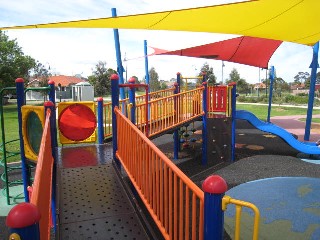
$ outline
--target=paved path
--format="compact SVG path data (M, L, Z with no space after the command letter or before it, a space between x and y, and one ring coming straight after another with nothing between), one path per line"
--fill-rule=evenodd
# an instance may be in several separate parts
M271 118L271 122L277 125L298 136L299 141L304 141L305 127L305 122L298 120L302 118L306 118L306 116L305 115L296 115L292 116L281 116L273 117ZM320 124L312 124L311 132L309 141L314 142L315 142L320 139ZM320 115L313 115L313 118L320 118Z

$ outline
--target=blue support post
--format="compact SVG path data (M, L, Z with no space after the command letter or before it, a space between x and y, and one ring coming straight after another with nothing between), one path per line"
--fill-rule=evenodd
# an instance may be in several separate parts
M150 93L150 80L148 64L148 57L147 44L147 40L144 40L144 47L145 63L145 78L146 84L148 84L149 85L148 92L149 93ZM148 120L150 120L150 105L148 105ZM148 101L150 101L150 96L148 96Z
M318 58L319 46L319 42L317 42L313 47L313 57L312 61L310 65L311 71L311 77L310 84L309 97L307 115L306 122L304 139L305 141L309 141L310 137L310 132L312 117L313 108L314 100L314 94L316 81L317 75L317 68L319 68Z
M202 76L203 76L202 82L206 82L207 80L207 76L206 72L202 72Z
M52 183L52 188L51 203L52 221L55 229L56 231L56 166L57 162L56 155L56 151L57 143L55 142L56 130L55 126L56 122L55 114L55 106L53 102L49 101L48 101L44 103L45 111L45 116L48 108L51 110L50 123L51 146L52 150L52 156L54 160L52 178L53 176Z
M174 157L173 157L176 161L179 157L177 156L181 149L180 148L180 142L179 129L175 129L177 130L174 130ZM177 76L177 81L174 85L175 87L174 94L176 94L180 93L180 85L181 75L178 71ZM174 107L175 105L175 113L179 118L178 114L179 115L178 109L178 104L180 104L180 101L177 99L180 97L175 97L174 102L175 102Z
M145 63L145 74L146 74L145 76L146 84L150 85L149 71L148 68L148 57L147 46L147 42L148 41L144 40L144 47ZM150 89L149 87L149 91L150 93Z
M52 111L51 116L54 121L51 121L51 126L52 130L51 132L51 136L53 143L52 145L54 149L58 146L57 133L56 119L56 115L55 106L56 105L55 98L55 82L50 80L49 82L48 80L48 84L50 88L49 95L49 101L53 103Z
M119 107L119 76L116 74L112 74L111 77L111 83L112 103L112 110L111 108L112 114L112 133L113 153L113 158L119 168L121 168L121 165L119 161L116 157L117 145L117 126L116 115L114 111L115 107Z
M48 84L50 88L49 95L49 101L51 101L55 106L55 82L51 80L47 82L49 83Z
M121 52L120 48L119 33L118 29L113 29L114 35L115 45L117 64L117 70L119 77L119 82L120 84L124 84L124 80L123 75L124 69L122 65ZM120 97L121 99L125 99L125 95L124 88L121 88L120 91ZM112 17L117 17L116 8L113 8L111 9L112 13ZM124 107L123 109L125 109Z
M273 88L273 84L275 77L275 70L274 66L271 66L271 67L269 71L270 86L268 87L270 88L269 91L269 100L268 107L267 122L271 123L270 122L271 106L272 102Z
M233 162L235 159L235 147L236 129L236 96L237 98L236 89L236 83L232 84L231 99L232 103L231 101L231 161Z
M25 202L29 202L29 197L27 189L27 187L31 185L28 167L26 163L26 159L25 155L23 138L22 133L22 114L21 109L24 104L25 104L24 95L24 79L18 77L15 81L16 85L17 101L17 109L18 113L19 131L20 143L21 163L22 171L23 185Z
M180 93L181 85L181 75L178 71L177 75L177 79L178 89L178 93Z
M224 214L222 208L222 199L224 195L227 190L227 185L224 179L217 175L212 175L205 179L202 185L202 188L204 192L204 240L209 240L213 239L218 240L222 240L224 231Z
M97 98L97 110L98 126L98 142L99 144L103 144L104 142L104 132L103 115L103 99L104 98L101 97Z
M136 122L135 109L136 111L135 95L135 89L134 87L130 87L129 90L129 100L132 105L130 114L131 120L131 121L134 125ZM135 84L135 79L136 78L132 77L128 80L129 84Z
M203 95L202 106L203 104L203 111L204 113L202 119L203 119L202 130L202 165L207 165L207 138L208 140L207 133L207 82L203 82L202 85L204 86Z
M180 142L179 131L180 130L176 129L174 131L174 160L178 160L178 153L180 150ZM178 104L179 104L177 100L177 97L174 97L174 104L175 110L175 114L178 114ZM174 85L175 87L174 94L177 94L179 90L178 88L178 84L176 82Z
M6 219L6 224L10 229L10 234L9 239L13 239L34 240L40 240L40 236L39 223L41 217L38 208L34 205L30 203L20 203L12 208L9 213Z

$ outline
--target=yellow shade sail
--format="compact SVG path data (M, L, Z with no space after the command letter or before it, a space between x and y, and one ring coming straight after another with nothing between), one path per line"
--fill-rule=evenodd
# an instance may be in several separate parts
M105 18L53 23L0 28L2 30L36 28L108 28L131 29L164 30L218 33L233 34L279 40L293 42L308 45L313 45L320 40L320 0L254 0L253 1L188 9L144 14Z

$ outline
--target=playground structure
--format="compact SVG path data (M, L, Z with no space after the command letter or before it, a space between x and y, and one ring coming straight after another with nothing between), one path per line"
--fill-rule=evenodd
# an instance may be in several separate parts
M184 92L179 92L178 84L172 89L149 94L155 98L148 98L148 92L142 97L134 97L134 87L142 87L132 81L129 85L118 84L118 75L112 75L113 99L110 108L115 109L108 119L105 108L110 104L103 104L103 99L99 98L97 102L97 112L94 102L72 102L58 106L58 126L60 136L65 136L59 139L64 144L71 144L95 142L93 136L98 135L98 143L102 144L111 135L105 134L112 121L113 159L116 164L117 168L123 168L128 176L135 190L147 208L157 226L165 238L181 236L185 237L191 234L191 239L201 239L207 234L204 230L206 224L205 220L206 211L203 191L196 186L162 153L152 144L148 138L154 138L166 132L175 130L200 117L209 130L203 129L203 157L202 164L206 164L206 158L214 159L217 164L222 161L232 161L233 148L226 146L226 142L232 147L232 119L239 118L240 111L234 111L232 97L235 92L235 85L225 86L209 86L204 82L202 87ZM59 166L58 162L62 161L65 168L69 169L97 165L98 170L101 166L97 162L102 161L106 164L105 155L91 150L87 146L63 149L61 156L57 157L55 152L56 144L55 118L51 117L51 123L47 119L42 126L43 117L39 117L43 132L41 147L33 146L27 130L23 128L23 149L39 149L35 179L32 191L26 190L28 194L32 192L30 200L38 206L42 216L49 216L50 201L36 200L41 198L52 199L52 209L56 210L55 191L62 191L55 188L56 175L55 170ZM45 114L45 108L21 106L21 127L25 128L28 117L31 112L37 115ZM130 99L119 100L119 87L129 87ZM27 177L25 187L31 186L31 180L28 174L29 162L29 156L25 158L24 176ZM225 205L229 202L238 202L226 197L220 191L221 209L225 209ZM40 222L40 229L40 234L49 233L48 219L45 224ZM7 224L13 228L12 232L16 231L20 234L19 227L15 227L15 220L10 217ZM81 118L70 121L63 121L64 114L72 119L71 112ZM17 92L23 93L20 88L23 84L22 80L17 80ZM60 208L58 213L61 219L67 209L63 209L59 202ZM55 223L58 229L69 223L63 221ZM217 189L206 189L211 192L213 199ZM44 107L54 109L54 105L50 102ZM48 128L53 139L48 140ZM222 234L213 227L214 234ZM77 133L77 135L68 135L68 131ZM41 156L44 147L47 155ZM41 206L36 202L47 202ZM253 235L257 236L257 225ZM66 230L60 235L67 236ZM177 220L185 217L184 222ZM78 133L83 129L84 135ZM180 146L180 138L176 143ZM139 104L134 103L140 98ZM50 181L44 180L51 176ZM41 239L49 238L42 235ZM55 161L50 162L51 156ZM239 114L235 118L232 114ZM70 179L72 175L63 179ZM21 211L20 207L14 210ZM57 185L63 186L63 182ZM192 230L188 229L189 224Z
M210 224L206 218L206 201L202 191L189 179L162 153L151 143L147 136L153 138L172 130L201 117L205 123L204 117L206 113L205 108L208 102L210 110L208 116L222 120L231 109L226 110L230 104L231 96L217 102L204 100L208 96L221 98L231 92L236 86L227 86L216 91L212 89L205 82L201 88L178 93L178 85L173 89L149 94L156 99L150 98L148 105L141 100L140 104L129 103L124 106L127 110L126 116L118 97L119 87L117 76L113 74L112 79L113 94L112 108L114 109L112 118L106 119L106 110L103 110L103 102L101 98L98 99L97 122L98 141L101 145L107 136L106 130L109 126L103 123L112 122L113 158L117 167L125 170L137 192L147 208L163 236L168 239L177 236L189 237L193 239L201 239L208 234L222 234L221 224L212 228L214 233L208 233L203 229L207 229L206 224ZM57 219L55 213L56 209L56 191L61 191L60 187L56 189L56 170L59 166L57 156L55 150L57 146L55 120L54 105L48 101L45 108L51 108L51 121L48 112L43 127L43 135L37 161L36 173L32 191L26 189L25 199L36 205L42 216L47 216L51 205L53 219ZM90 125L92 121L88 121L88 125L84 125L85 137L73 136L66 134L68 127L74 131L80 130L74 128L74 123L81 124L82 121L69 121L70 125L59 126L63 121L63 114L71 114L66 111L90 109L93 114L96 109L88 107L88 103L72 102L58 110L58 129L63 136L67 138L71 142L64 142L66 139L60 138L64 144L71 144L81 143L96 134ZM212 189L208 185L207 190L211 200L218 197L210 195L217 192L219 201L225 205L232 201L227 198L223 201L221 189ZM40 219L40 231L41 239L48 239L48 220ZM23 234L10 215L7 222L12 229L12 233ZM30 162L25 161L26 166L22 168L25 176L24 183L25 188L31 185L31 179L26 170ZM22 80L17 80L17 89L23 95L23 84ZM74 159L70 161L68 167L77 167L82 165ZM225 182L218 178L222 185L222 189L226 190ZM30 211L18 207L11 211ZM59 227L66 223L53 221ZM224 95L218 93L221 89L225 91ZM220 217L216 221L222 222L222 213ZM79 153L84 147L76 148ZM63 215L59 210L60 222ZM30 145L30 140L22 145ZM81 166L93 164L88 162ZM254 234L257 236L257 225ZM51 141L47 140L51 134ZM32 192L30 200L28 194ZM46 203L40 206L39 202ZM183 217L184 221L177 220ZM208 155L206 150L203 155ZM82 117L89 115L84 113ZM218 212L223 210L219 207ZM53 162L48 159L55 159ZM159 97L162 93L164 97ZM40 110L36 110L38 115ZM131 121L135 118L135 123ZM38 200L44 198L48 200ZM61 203L57 203L61 208Z

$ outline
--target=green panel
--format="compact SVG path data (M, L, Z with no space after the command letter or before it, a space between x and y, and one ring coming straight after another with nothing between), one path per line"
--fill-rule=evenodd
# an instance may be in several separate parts
M28 115L26 124L27 128L27 138L30 146L34 153L38 154L39 152L41 141L43 130L43 128L40 120L38 116L35 112L30 112Z

